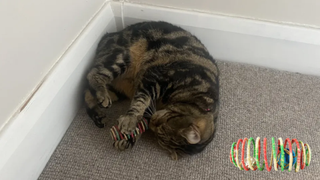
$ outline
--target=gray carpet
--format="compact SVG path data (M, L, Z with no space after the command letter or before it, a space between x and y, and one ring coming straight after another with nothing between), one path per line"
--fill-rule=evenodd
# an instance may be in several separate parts
M86 114L84 109L81 109L76 117L39 178L41 180L63 180L74 179L78 180L91 179L97 180L108 179L159 179L163 180L184 179L301 179L320 179L319 172L320 166L318 157L320 150L319 142L320 138L320 78L309 76L232 63L219 62L219 67L221 71L221 102L220 115L217 125L215 138L203 153L176 161L172 161L166 152L158 146L153 135L149 132L145 133L140 142L130 151L120 153L113 149L108 129L115 124L115 120L120 114L125 112L128 106L128 102L115 103L108 113L109 120L108 128L100 129L96 127ZM232 143L242 137L267 137L270 149L271 137L294 138L310 144L312 151L312 158L311 165L297 173L293 172L257 171L241 171L229 162L229 151Z

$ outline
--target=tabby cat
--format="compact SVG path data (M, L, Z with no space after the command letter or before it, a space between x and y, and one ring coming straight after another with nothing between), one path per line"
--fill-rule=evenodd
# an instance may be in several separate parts
M166 22L159 22L143 22L129 26L118 32L105 34L99 43L94 60L94 65L87 75L88 86L85 92L85 100L88 115L92 118L98 127L103 127L102 121L105 117L104 109L110 107L112 103L124 97L131 99L131 105L125 114L119 117L118 121L121 132L126 133L132 132L143 115L152 108L150 120L150 128L155 134L160 145L169 151L173 159L177 159L183 155L192 155L200 152L213 140L215 121L218 115L219 85L219 71L215 61L201 42L189 32L179 27ZM133 145L127 141L123 140L114 144L115 148L122 150L127 149ZM158 104L155 111L154 104Z

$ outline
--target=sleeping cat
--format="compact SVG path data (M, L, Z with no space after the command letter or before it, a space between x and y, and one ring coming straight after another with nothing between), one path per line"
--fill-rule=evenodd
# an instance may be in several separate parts
M135 128L140 118L151 109L150 128L155 134L160 145L169 151L173 159L177 159L182 155L199 153L212 141L214 133L214 123L218 115L219 87L219 71L215 61L201 42L195 36L183 29L169 23L161 22L144 22L131 25L121 31L104 35L99 43L94 60L94 65L87 75L88 86L85 92L85 100L88 115L92 118L98 127L103 127L101 120L105 118L104 109L110 107L112 103L124 97L131 98L130 108L118 120L121 133L131 133ZM133 146L127 141L123 140L113 144L117 149L124 150ZM154 104L158 104L156 110Z

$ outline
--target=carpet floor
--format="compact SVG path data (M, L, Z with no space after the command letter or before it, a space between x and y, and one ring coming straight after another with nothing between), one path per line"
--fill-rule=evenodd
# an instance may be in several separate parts
M221 101L219 118L216 127L216 133L213 142L207 147L203 153L190 157L183 158L178 161L172 161L166 151L162 150L156 142L155 138L151 132L146 132L141 139L131 151L117 152L112 146L112 142L109 132L110 127L115 124L118 116L125 112L129 105L127 101L114 103L112 108L106 111L110 121L104 129L97 128L86 114L85 109L81 109L53 154L39 178L41 180L86 180L119 179L123 180L130 179L157 179L161 180L192 179L272 179L320 179L320 160L319 156L320 152L320 78L316 77L280 71L253 66L226 62L218 62L221 73L220 79L221 93L220 97ZM312 160L310 165L297 173L293 172L260 171L241 171L229 161L229 153L231 145L239 139L247 137L255 137L268 138L268 158L270 162L271 138L295 138L309 144L312 150Z

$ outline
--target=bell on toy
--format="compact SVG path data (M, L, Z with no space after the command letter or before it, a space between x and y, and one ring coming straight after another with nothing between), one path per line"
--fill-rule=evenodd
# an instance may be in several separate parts
M290 152L288 148L284 149L285 154L284 157L284 169L288 169L289 168L290 156ZM294 151L292 151L293 159L292 167L294 164L295 166L296 161L297 163L297 158ZM280 161L281 163L280 159L281 161L281 153L279 153L277 157L277 160L278 166L281 166Z
M252 167L255 169L257 169L257 166L255 158L251 157L250 158L252 163ZM249 167L248 158L245 158L245 165L248 169Z

